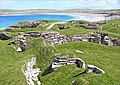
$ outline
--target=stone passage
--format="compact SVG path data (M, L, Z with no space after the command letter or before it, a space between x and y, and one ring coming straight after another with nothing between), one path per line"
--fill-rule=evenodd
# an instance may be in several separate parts
M32 58L32 60L28 62L23 66L22 71L24 74L26 78L28 84L31 85L36 85L34 82L35 81L37 81L37 85L42 85L41 84L41 83L37 76L38 76L41 71L40 72L40 68L33 69L33 65L34 66L36 62L36 58Z

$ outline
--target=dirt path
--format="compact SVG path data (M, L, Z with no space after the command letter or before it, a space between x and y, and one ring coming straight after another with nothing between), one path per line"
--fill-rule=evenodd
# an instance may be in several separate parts
M51 23L51 24L47 29L47 30L51 29L54 25L59 24L65 24L67 22L54 22L56 23Z

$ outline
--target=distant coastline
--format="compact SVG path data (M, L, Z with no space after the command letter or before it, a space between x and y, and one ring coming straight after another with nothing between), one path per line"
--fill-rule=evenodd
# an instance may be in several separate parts
M119 13L117 9L117 12L116 10L112 11L108 10L110 11L107 10L107 11L103 13L103 9L102 11L100 10L101 11L96 10L98 11L92 10L88 10L90 11L85 10L87 11L84 10L80 11L82 10L77 11L73 10L75 11L72 10L72 11L65 10L67 11L63 10L62 11L50 10L40 10L42 11L38 10L0 10L0 16L2 21L2 17L6 16L10 17L8 16L16 16L14 17L18 16L22 16L31 15L29 16L34 15L32 16L36 15L35 16L40 14L43 15L41 14L46 15L65 15L71 17L71 16L75 18L73 19L69 19L72 20L83 20L93 22L98 21L109 20L112 18L108 18L106 19L105 17L107 14L112 13L118 14L118 16L115 16L116 19L120 19L120 14L119 16L120 11ZM8 25L6 26L8 26L13 24L17 22L15 22L13 23L12 23ZM8 24L9 22L4 23L2 22L0 23L5 24L7 23ZM63 22L65 20L64 18ZM114 16L112 17L114 18ZM34 20L33 18L32 20ZM39 18L38 19L39 21Z
M35 9L23 10L19 10L5 9L0 9L0 15L19 15L23 14L21 15L25 14L23 15L30 14L50 14L54 13L55 14L60 13L58 14L62 14L66 13L64 14L68 13L66 14L73 13L81 13L94 14L107 14L112 13L119 14L120 16L120 9L108 10L96 10L82 9L84 10L80 9L75 9L61 10L45 9Z

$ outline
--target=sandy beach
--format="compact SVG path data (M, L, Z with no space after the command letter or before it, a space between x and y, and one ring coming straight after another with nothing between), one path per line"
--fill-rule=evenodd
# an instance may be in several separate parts
M73 20L83 20L92 22L95 21L100 21L105 20L105 17L103 17L107 14L99 14L85 13L71 13L68 15L75 16L77 18Z
M75 17L76 18L71 20L83 20L92 22L96 21L100 21L105 20L105 15L108 15L106 14L102 14L88 13L32 13L28 14L24 13L22 14L8 14L0 15L1 16L15 16L13 15L17 16L24 15L30 15L39 14L43 14L47 15L45 14L49 15L53 15L51 14L56 15L66 15ZM118 15L114 16L116 15L112 16L114 20L115 18L119 19L118 18L120 19L120 16ZM110 18L106 18L106 20L110 20Z

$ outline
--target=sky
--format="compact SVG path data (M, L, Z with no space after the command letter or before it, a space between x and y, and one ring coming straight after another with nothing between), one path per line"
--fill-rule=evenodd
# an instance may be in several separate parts
M14 9L18 10L25 9L120 9L120 0L0 0L0 9Z

